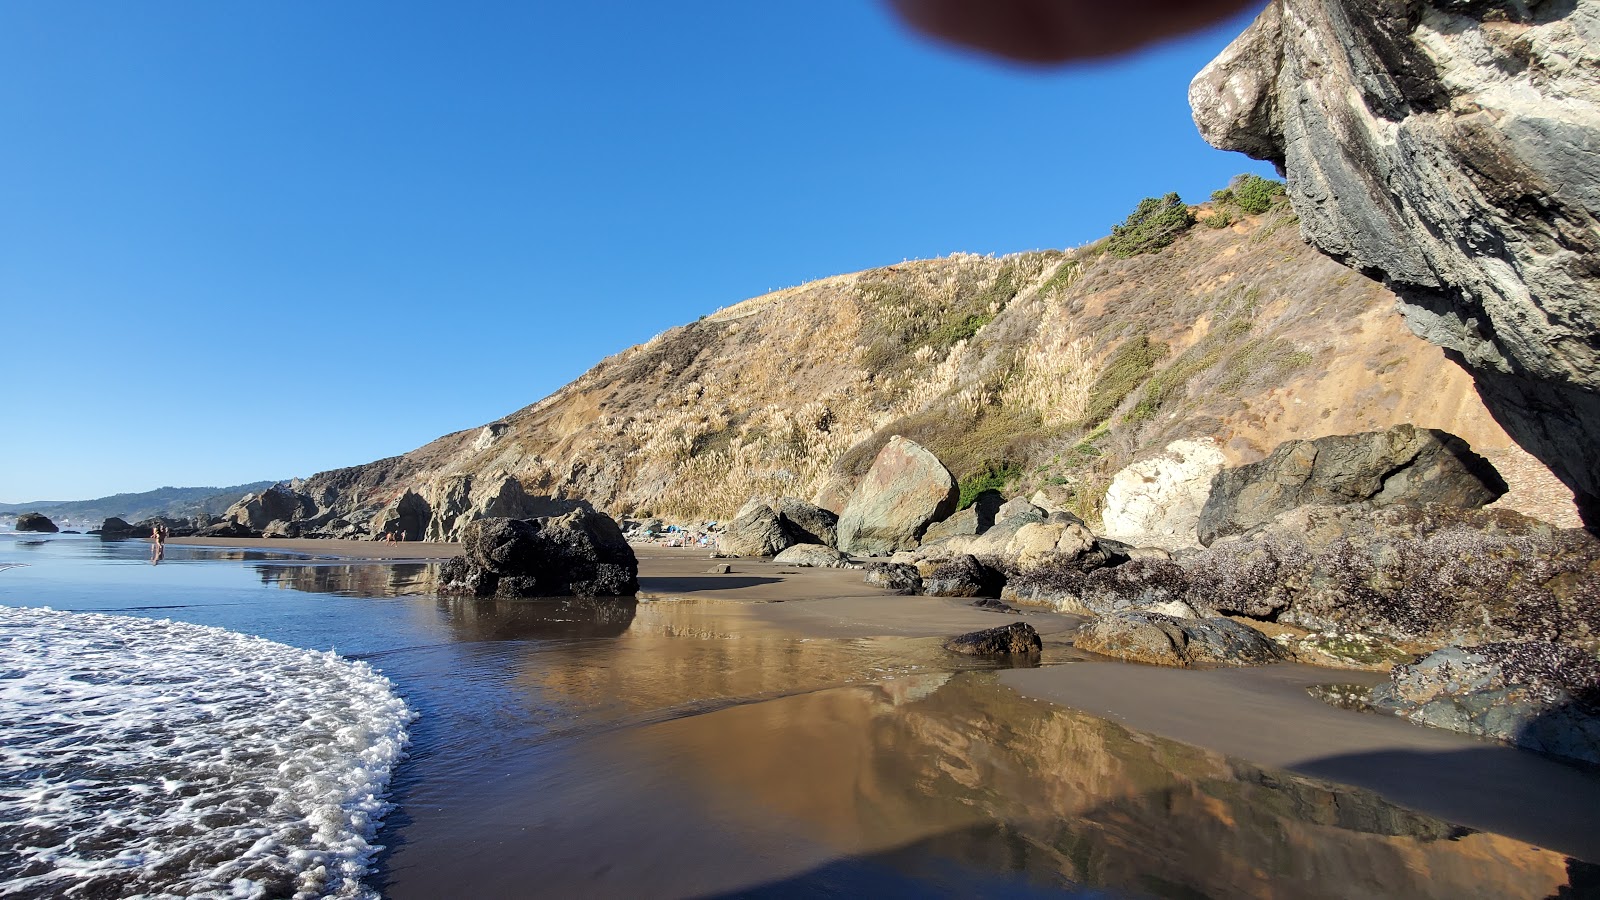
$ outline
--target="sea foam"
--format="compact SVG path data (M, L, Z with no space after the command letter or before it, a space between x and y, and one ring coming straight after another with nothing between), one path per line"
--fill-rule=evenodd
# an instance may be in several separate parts
M388 680L363 663L215 628L163 620L0 607L0 897L109 896L136 897L376 897L361 880L379 847L370 842L389 804L383 799L393 767L404 754L412 715Z

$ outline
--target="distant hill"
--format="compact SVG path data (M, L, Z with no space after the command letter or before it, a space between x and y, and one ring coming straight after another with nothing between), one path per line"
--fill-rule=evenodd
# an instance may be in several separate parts
M64 518L74 527L81 525L96 527L106 518L115 516L133 522L159 515L170 517L192 517L203 513L219 515L245 494L262 490L277 482L271 480L228 487L166 487L139 493L124 493L96 499L73 501L39 501L23 503L0 503L0 516L12 516L24 512L40 512L61 525Z

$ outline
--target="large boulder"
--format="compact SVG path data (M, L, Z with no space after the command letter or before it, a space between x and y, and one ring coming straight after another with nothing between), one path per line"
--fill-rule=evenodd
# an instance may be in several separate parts
M523 519L558 516L579 508L591 508L586 501L528 494L517 478L504 473L489 476L462 474L448 476L432 484L423 492L431 511L424 531L415 534L429 541L450 542L459 540L466 525L472 521L484 518L504 518ZM381 532L383 527L375 522L375 530Z
M1031 656L1042 651L1042 639L1031 625L1019 621L1009 625L961 635L948 639L942 646L948 651L964 655L997 657L1016 656Z
M1600 80L1592 76L1600 61L1600 0L1541 3L1444 0L1282 0L1267 5L1258 19L1194 80L1189 93L1196 121L1209 143L1273 162L1288 175L1288 192L1306 238L1318 249L1394 290L1408 325L1473 374L1484 402L1512 436L1572 486L1587 520L1594 524L1600 506L1600 265Z
M745 504L728 524L720 538L720 549L726 553L750 557L763 557L776 555L796 542L779 513L764 498L753 498Z
M117 540L149 536L149 529L146 525L142 533L138 533L136 527L119 517L111 517L104 520L98 531L103 540Z
M465 528L462 539L464 554L440 569L440 593L453 595L517 597L576 595L587 596L631 595L638 592L637 559L615 522L604 514L579 508L563 516L522 520L492 518L474 521Z
M790 536L798 544L819 544L833 548L837 548L837 528L839 516L831 511L800 499L789 497L779 497L770 504L773 510L777 512Z
M930 596L974 598L979 597L997 598L1006 581L1003 574L987 566L971 555L964 554L952 558L940 564L923 578L923 593Z
M1199 541L1208 546L1219 537L1242 533L1266 523L1287 510L1306 505L1338 505L1367 502L1375 506L1430 503L1471 508L1482 507L1506 493L1506 485L1489 462L1471 451L1464 441L1445 432L1402 424L1384 431L1284 442L1264 460L1217 473L1197 524Z
M1443 648L1412 664L1395 667L1390 681L1372 690L1371 704L1418 723L1498 739L1538 752L1600 766L1600 661L1593 654L1567 646L1542 642L1509 642L1476 646Z
M838 548L844 552L863 555L885 555L917 546L929 524L948 517L956 508L959 492L954 478L933 454L914 442L895 435L881 450L871 468L852 492L838 523Z
M1176 549L1194 547L1198 544L1197 527L1201 513L1211 493L1213 479L1225 466L1225 458L1213 439L1172 441L1157 455L1131 464L1115 475L1104 497L1102 523L1105 536L1137 545Z
M48 533L59 533L59 528L48 517L36 512L26 512L18 515L14 529L19 532Z
M1277 662L1285 658L1285 653L1259 631L1227 618L1190 619L1146 611L1131 611L1098 618L1083 626L1075 641L1076 648L1127 661L1186 668L1203 664L1238 666L1256 666Z
M917 567L908 563L879 562L867 564L864 582L899 594L912 595L921 593L923 588L922 578Z

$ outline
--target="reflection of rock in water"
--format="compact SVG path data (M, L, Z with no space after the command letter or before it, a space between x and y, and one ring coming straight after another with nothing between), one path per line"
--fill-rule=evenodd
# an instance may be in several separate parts
M391 597L429 593L436 564L413 563L365 562L352 564L295 564L275 563L255 566L264 585L305 592L326 593L365 597Z
M791 820L851 858L915 874L958 860L981 870L1014 872L1045 886L1081 885L1165 896L1260 897L1545 897L1568 882L1565 857L1502 836L1471 832L1397 806L1370 792L1269 769L1125 728L1069 709L1024 699L982 673L968 673L924 686L840 689L733 708L636 731L631 751L674 767L665 777L685 780L734 805L734 813ZM782 887L802 889L838 874L821 871L786 881Z
M638 605L634 597L558 597L531 599L456 598L439 600L438 605L454 635L459 641L506 641L617 637L625 633L634 620Z

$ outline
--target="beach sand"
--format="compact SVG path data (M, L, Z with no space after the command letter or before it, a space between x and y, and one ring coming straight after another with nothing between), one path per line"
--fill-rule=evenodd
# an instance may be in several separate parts
M919 760L947 754L991 724L1009 734L1111 728L1092 748L1172 744L1197 748L1196 772L1249 764L1360 789L1351 797L1320 800L1386 821L1406 809L1588 860L1600 859L1600 777L1526 752L1378 714L1335 708L1308 695L1308 684L1375 683L1380 675L1293 665L1188 671L1103 661L1069 647L1078 618L1034 609L996 614L963 600L891 595L863 583L860 570L796 569L757 559L713 559L702 551L640 545L640 611L622 653L549 675L559 657L544 657L524 676L542 692L558 689L587 703L618 697L638 708L689 710L540 753L537 767L509 769L473 807L473 820L419 812L389 864L384 889L392 897L428 896L469 879L485 890L508 890L562 873L546 887L612 894L690 895L778 884L844 857L859 859L963 835L986 854L992 821L1043 822L1050 808L1033 797L1077 765L1049 745L969 747L927 772ZM1031 623L1046 640L1045 666L982 671L937 649L943 637L1020 620ZM995 780L1035 772L1010 788L1026 796L985 795L991 812L974 817L970 798L934 811L901 809L905 794L993 756L998 747L1017 757ZM447 544L269 540L185 541L173 544L224 546L373 561L446 559L459 549ZM893 784L864 825L860 776ZM1088 812L1132 802L1108 775ZM631 846L639 851L587 868L583 859L597 846ZM761 808L790 806L776 818L752 824L740 800L756 794ZM1143 781L1136 818L1171 807ZM838 654L840 646L885 659L880 671ZM894 753L870 735L892 723ZM1308 859L1326 851L1324 837L1308 842ZM1240 886L1218 873L1208 889ZM1536 853L1496 846L1489 855ZM1187 785L1197 774L1159 775ZM1164 749L1163 761L1189 752Z

